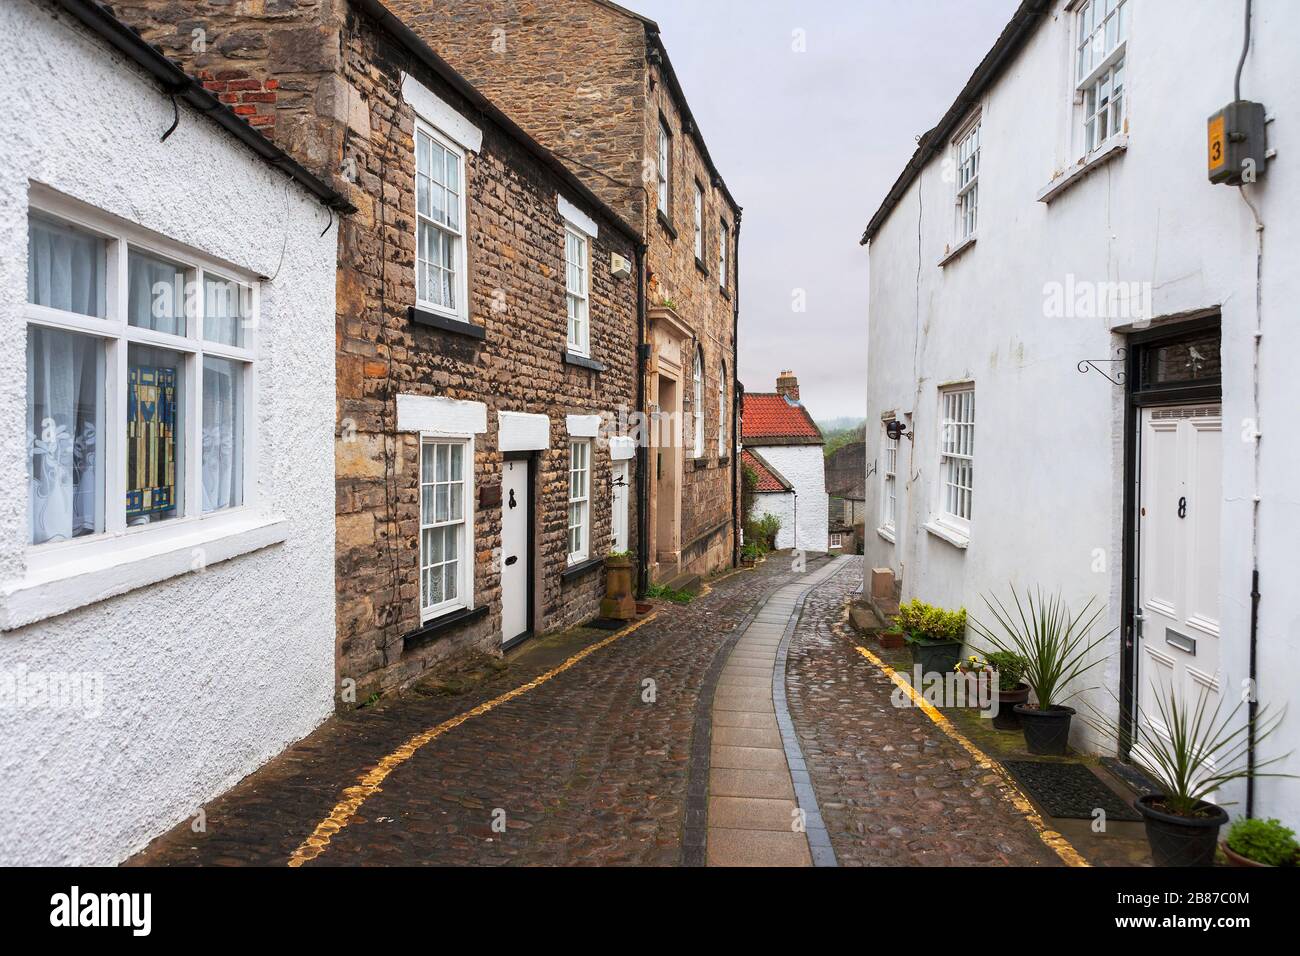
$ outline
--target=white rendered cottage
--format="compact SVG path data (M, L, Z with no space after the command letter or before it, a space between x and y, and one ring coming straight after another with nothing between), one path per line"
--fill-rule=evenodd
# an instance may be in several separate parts
M759 487L754 510L755 515L773 514L782 521L775 545L782 550L791 548L820 553L828 551L828 496L825 483L823 435L800 400L798 381L792 372L783 372L778 379L776 393L745 393L743 406L742 441L745 449L752 453L749 465L759 475Z
M334 694L334 341L336 230L339 197L226 110L98 5L79 0L9 0L0 14L0 327L0 488L0 767L0 864L110 864L120 861L317 726L331 713Z
M1190 4L1168 0L1026 0L938 126L928 133L866 230L870 262L866 568L894 568L905 596L983 614L982 595L1040 586L1078 608L1092 598L1104 606L1104 661L1080 682L1074 707L1120 714L1116 698L1152 713L1152 683L1233 705L1252 689L1263 706L1289 709L1282 730L1260 746L1256 763L1292 752L1269 770L1300 774L1299 611L1294 602L1300 534L1300 451L1295 422L1300 399L1297 253L1300 249L1300 131L1291 108L1300 85L1300 7L1288 0L1255 0L1246 37L1246 1ZM1208 119L1234 100L1262 102L1266 142L1257 143L1259 163L1230 170L1242 186L1212 184L1208 175L1226 139ZM1271 778L1227 788L1214 799L1236 802L1231 809L1300 823L1300 780ZM1074 721L1074 745L1116 755L1121 743Z

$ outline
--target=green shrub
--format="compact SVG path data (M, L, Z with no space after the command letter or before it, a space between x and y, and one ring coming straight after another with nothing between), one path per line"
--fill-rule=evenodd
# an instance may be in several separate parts
M950 611L915 599L900 606L896 621L899 627L907 633L909 641L962 641L965 633L967 614L964 608L957 611Z
M1226 841L1228 846L1236 853L1253 861L1270 866L1281 866L1296 865L1300 847L1295 838L1294 831L1284 826L1277 819L1240 819L1231 826Z
M996 651L986 655L987 662L997 671L999 678L999 689L1003 691L1010 691L1016 688L1022 681L1029 662L1020 654L1008 651Z

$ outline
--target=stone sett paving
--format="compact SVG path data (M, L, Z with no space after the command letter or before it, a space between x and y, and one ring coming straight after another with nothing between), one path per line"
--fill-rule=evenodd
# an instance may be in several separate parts
M918 708L896 709L890 701L894 683L853 649L857 636L843 621L846 604L862 582L861 567L856 561L810 595L790 648L786 676L790 709L837 860L843 866L1061 865L1058 856L1041 842L1033 828L996 790L996 778L975 764L968 753L936 727Z
M702 676L739 622L767 592L795 578L779 554L755 570L739 572L714 584L712 592L687 606L665 605L659 617L551 680L432 741L393 772L313 865L548 865L668 865L680 862L691 732ZM539 640L493 680L457 697L406 696L337 717L204 808L207 832L194 833L189 822L178 825L129 861L130 865L284 865L295 848L331 810L345 788L411 736L524 683L608 634L579 631ZM657 701L642 703L643 680L655 680ZM492 830L493 811L505 810L506 832Z

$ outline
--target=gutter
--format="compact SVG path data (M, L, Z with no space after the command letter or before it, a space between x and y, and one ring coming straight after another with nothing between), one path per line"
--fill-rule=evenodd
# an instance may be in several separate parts
M965 85L955 101L936 126L921 137L916 150L867 226L859 244L867 245L879 230L933 157L944 149L948 139L965 119L984 93L1001 74L1002 70L1023 47L1051 9L1052 0L1022 0L1015 14Z
M181 100L222 127L250 148L265 162L282 172L312 194L326 207L341 214L356 212L353 204L222 104L194 78L143 40L138 33L117 19L110 10L91 0L51 0L54 4L110 46L142 69L175 101Z

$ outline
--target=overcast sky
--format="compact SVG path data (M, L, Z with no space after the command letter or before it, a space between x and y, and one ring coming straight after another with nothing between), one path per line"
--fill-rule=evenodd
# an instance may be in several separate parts
M914 150L916 137L936 124L1015 11L1015 0L630 0L622 2L657 22L712 156L744 212L741 239L741 315L740 378L750 391L772 391L781 368L793 368L800 381L802 398L816 419L864 415L865 393L867 258L858 242L866 224ZM792 302L798 289L806 291L807 313L794 314ZM806 52L795 52L796 31L802 31Z

